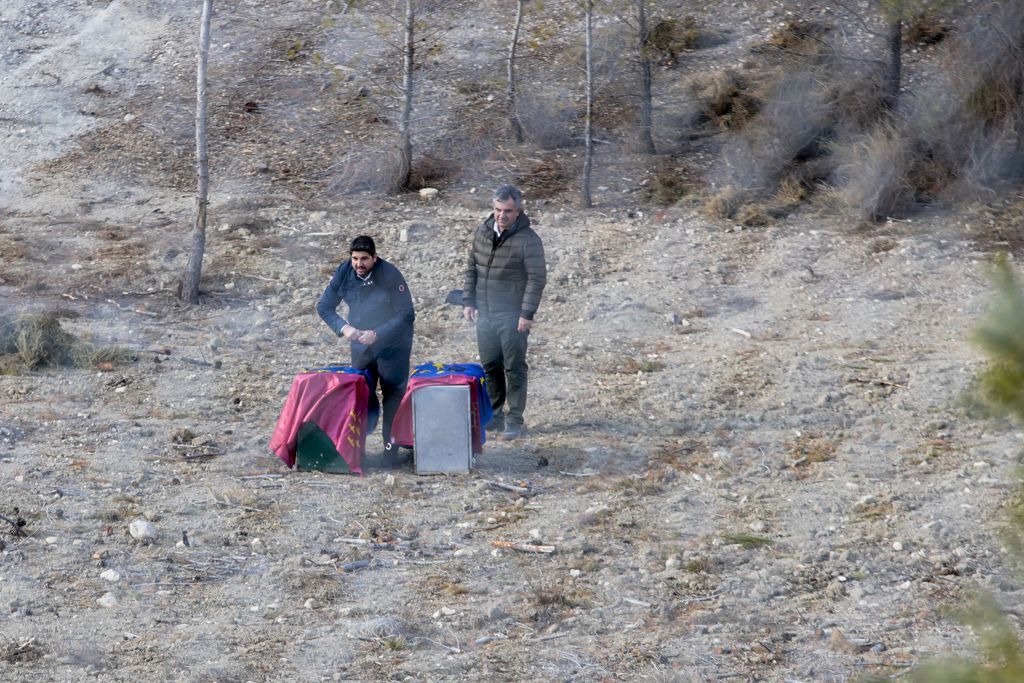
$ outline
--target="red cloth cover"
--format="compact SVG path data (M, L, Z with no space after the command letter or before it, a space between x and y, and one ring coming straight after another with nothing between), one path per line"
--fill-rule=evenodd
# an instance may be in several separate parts
M480 378L460 374L456 374L428 377L418 377L414 374L409 380L407 388L393 421L390 440L400 446L410 447L414 446L414 428L412 410L412 395L417 388L432 385L470 385L471 407L472 445L474 454L482 454L485 437L481 415L480 397L487 394L482 388Z
M339 454L346 462L353 473L362 475L361 460L364 453L367 421L368 385L362 374L349 374L337 372L314 371L301 373L295 377L279 417L269 446L290 468L295 466L297 434L303 424L312 421L332 440Z

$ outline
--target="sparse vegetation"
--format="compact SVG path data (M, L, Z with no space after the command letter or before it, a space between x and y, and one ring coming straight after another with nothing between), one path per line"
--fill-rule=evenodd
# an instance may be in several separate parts
M47 367L69 367L111 369L115 364L121 364L134 359L134 355L127 350L117 347L99 347L64 330L58 317L52 314L25 314L16 317L0 316L0 374L16 374L21 371L29 371Z
M769 538L750 533L740 532L742 533L727 534L722 536L722 540L728 544L737 544L741 546L745 549L756 549L772 545L773 541Z

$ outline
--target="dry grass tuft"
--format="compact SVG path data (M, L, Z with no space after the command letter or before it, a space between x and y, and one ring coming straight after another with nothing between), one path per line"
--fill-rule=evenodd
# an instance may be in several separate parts
M679 158L669 157L661 160L652 174L645 193L646 199L662 206L672 206L683 200L699 195L702 189L702 183L693 170L683 163Z
M134 359L134 354L117 347L98 347L63 330L58 316L51 313L41 314L28 314L16 317L0 316L0 374L16 374L23 370L33 370L43 367L109 368L115 364Z
M774 32L765 44L771 47L783 50L798 50L805 53L818 51L825 47L824 40L832 30L832 26L799 18L794 18L786 21L784 25Z
M789 450L791 462L795 466L808 465L814 463L826 462L834 459L838 448L836 443L823 437L808 435L802 435L789 445Z
M712 218L726 220L734 218L737 212L745 203L748 199L748 195L732 186L727 186L707 200L702 207L702 212Z
M344 596L344 586L337 572L319 568L312 570L300 569L285 576L284 581L285 587L289 593L303 600L312 599L324 605L333 604Z
M681 19L661 19L650 28L645 47L649 57L652 61L662 66L671 67L676 65L682 52L699 48L713 41L713 37L706 33L699 27L695 18L691 16L687 16Z
M426 187L443 188L461 171L458 164L451 160L443 158L427 153L415 160L411 172L409 189L415 191Z
M33 662L42 658L47 654L47 651L41 644L37 643L35 637L17 639L15 640L8 640L0 644L0 661L15 665L23 663Z
M556 196L567 188L573 176L563 160L556 154L546 154L537 159L531 159L530 164L525 171L519 172L515 177L515 182L530 198L543 198Z
M690 84L690 88L697 102L701 114L720 128L726 130L740 130L761 110L762 100L753 90L753 84L733 70L727 69L696 77Z
M951 30L937 18L927 13L920 13L904 22L904 26L902 38L905 44L919 46L927 46L937 44L949 36Z
M736 544L740 545L745 549L755 549L772 545L773 541L769 538L744 532L732 534L726 534L722 536L722 540L728 544Z

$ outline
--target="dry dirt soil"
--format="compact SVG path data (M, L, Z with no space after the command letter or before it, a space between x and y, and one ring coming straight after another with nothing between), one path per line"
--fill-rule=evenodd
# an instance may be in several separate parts
M327 167L338 129L309 136L301 126L350 111L300 101L315 79L317 60L294 60L292 34L318 24L249 2L222 3L215 25L212 83L223 84L212 108L214 176L202 305L184 308L173 295L191 243L190 85L198 3L133 0L5 1L0 8L0 314L54 313L76 337L130 350L136 360L95 368L45 368L0 376L0 675L4 681L639 680L853 681L868 675L898 676L934 656L976 653L977 639L955 614L980 588L1017 619L1024 594L1000 534L1017 484L1015 464L1023 436L1007 424L977 416L962 400L983 360L967 340L991 295L984 267L991 255L966 237L986 219L946 211L865 228L808 211L754 230L709 220L687 204L656 210L641 202L646 160L600 172L594 210L576 210L571 193L526 205L545 244L551 276L532 339L527 438L490 441L469 476L418 476L408 467L358 477L289 471L266 447L292 377L303 368L347 360L347 351L316 317L314 305L351 236L368 231L408 279L418 311L413 361L474 362L474 330L442 298L458 281L471 230L487 215L489 189L506 178L494 155L426 203L418 195L332 194L302 165ZM494 540L551 545L550 555L495 548ZM224 56L234 50L266 60L248 71ZM766 10L734 4L737 26ZM152 538L132 537L144 520L152 525ZM486 39L490 24L463 25Z

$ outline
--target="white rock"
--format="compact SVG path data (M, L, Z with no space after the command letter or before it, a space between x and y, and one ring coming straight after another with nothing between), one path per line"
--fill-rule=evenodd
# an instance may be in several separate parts
M156 538L157 534L157 530L156 526L147 520L143 519L136 519L130 523L129 530L131 537L137 540L151 540Z
M677 555L672 555L665 560L665 570L670 571L676 569L681 565L681 558Z
M45 538L45 542L50 545L55 544L57 543L58 539L56 536L49 536Z
M529 539L534 542L539 542L543 540L544 534L543 530L540 528L534 528L529 530Z
M318 602L314 598L310 598L305 601L304 606L306 609L311 610L317 609L319 606Z
M896 541L892 543L892 548L897 551L902 551L903 549L903 545L900 541Z
M100 607L109 608L116 608L120 604L116 597L113 593L107 592L96 601Z
M439 191L435 188L423 188L419 190L419 195L423 198L429 200L435 199Z
M477 549L472 547L464 547L458 549L454 551L453 556L456 557L467 557L475 555L477 553Z
M108 569L100 574L100 578L106 581L114 583L120 581L121 577L120 573L113 569Z

